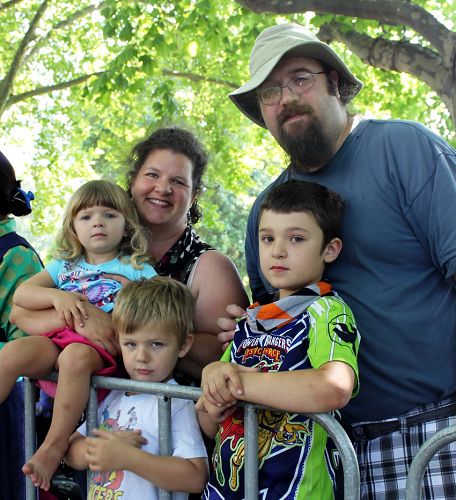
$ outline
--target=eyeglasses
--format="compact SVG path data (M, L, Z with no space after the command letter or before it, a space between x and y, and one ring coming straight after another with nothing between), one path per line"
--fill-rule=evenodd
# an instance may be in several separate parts
M270 105L278 103L282 97L282 91L284 88L288 88L290 92L297 96L310 90L315 85L315 76L317 75L326 73L324 70L319 72L307 72L299 74L292 78L284 85L275 84L270 86L257 89L256 93L261 102L266 105Z

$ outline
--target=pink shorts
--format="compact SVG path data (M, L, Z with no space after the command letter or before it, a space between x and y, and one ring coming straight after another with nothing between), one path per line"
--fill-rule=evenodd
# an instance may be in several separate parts
M105 363L105 367L95 373L95 375L106 376L121 376L122 374L121 370L117 367L116 359L99 345L92 342L88 339L80 335L70 328L67 327L62 329L58 329L52 332L42 335L54 341L52 342L63 350L67 346L74 343L86 344L95 349ZM57 383L52 381L38 380L38 386L47 394L54 399L55 396ZM102 401L110 391L107 389L97 389L97 394L98 402Z

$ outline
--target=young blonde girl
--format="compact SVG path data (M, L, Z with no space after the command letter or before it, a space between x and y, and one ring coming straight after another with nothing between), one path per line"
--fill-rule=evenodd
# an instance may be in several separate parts
M62 227L56 241L55 259L48 264L45 269L19 286L14 296L14 303L23 308L31 310L55 309L65 320L67 327L44 335L21 338L9 343L0 353L0 403L5 400L19 375L39 379L55 369L60 372L56 388L52 422L46 438L35 454L22 468L23 473L30 477L34 485L46 490L50 488L50 481L68 446L68 441L88 400L89 382L91 374L113 375L116 371L115 358L100 346L75 332L87 316L85 305L89 302L108 312L112 311L115 295L122 285L114 279L117 275L132 280L156 276L153 266L146 263L148 241L139 223L131 201L123 189L108 181L91 181L79 188L71 198L65 213Z

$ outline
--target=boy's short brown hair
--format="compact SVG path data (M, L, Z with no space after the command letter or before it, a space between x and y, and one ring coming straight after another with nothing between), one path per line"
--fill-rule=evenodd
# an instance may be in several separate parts
M340 238L343 214L345 206L344 200L339 194L319 184L313 182L298 180L290 180L284 183L275 185L271 187L264 197L260 207L260 218L263 211L268 210L279 213L304 212L311 214L315 219L323 234L323 242L322 249L334 238Z
M158 327L176 335L181 345L185 342L187 335L193 331L193 318L195 306L195 300L188 287L170 277L157 276L149 280L139 280L130 282L120 290L116 298L115 305L112 316L113 324L117 335L121 334L131 334L141 328L148 327L156 329Z

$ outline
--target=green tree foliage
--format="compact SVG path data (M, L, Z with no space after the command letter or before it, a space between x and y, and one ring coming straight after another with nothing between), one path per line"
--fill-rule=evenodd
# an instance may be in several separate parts
M247 213L256 195L285 164L285 158L266 132L248 121L225 96L248 78L248 59L255 37L267 26L288 20L298 21L317 31L337 23L342 27L327 36L366 86L355 102L358 111L368 114L416 119L427 124L449 139L452 128L450 113L441 98L422 82L402 73L367 66L352 47L348 49L339 33L355 25L358 32L371 37L387 31L399 40L409 33L409 28L368 19L363 20L325 14L317 15L300 12L274 15L257 13L233 0L180 0L176 2L144 0L11 0L0 3L0 21L4 35L0 43L0 125L2 144L19 151L27 170L22 177L32 183L37 196L32 222L34 238L41 238L41 248L47 248L60 218L61 208L74 188L86 179L101 176L123 183L128 153L133 144L158 126L173 123L191 128L207 146L211 157L202 204L205 214L199 230L208 241L226 252L242 267L244 231ZM439 3L439 15L450 28L455 13ZM437 8L435 2L422 0L418 3L432 12ZM423 38L413 35L413 43L428 47Z

